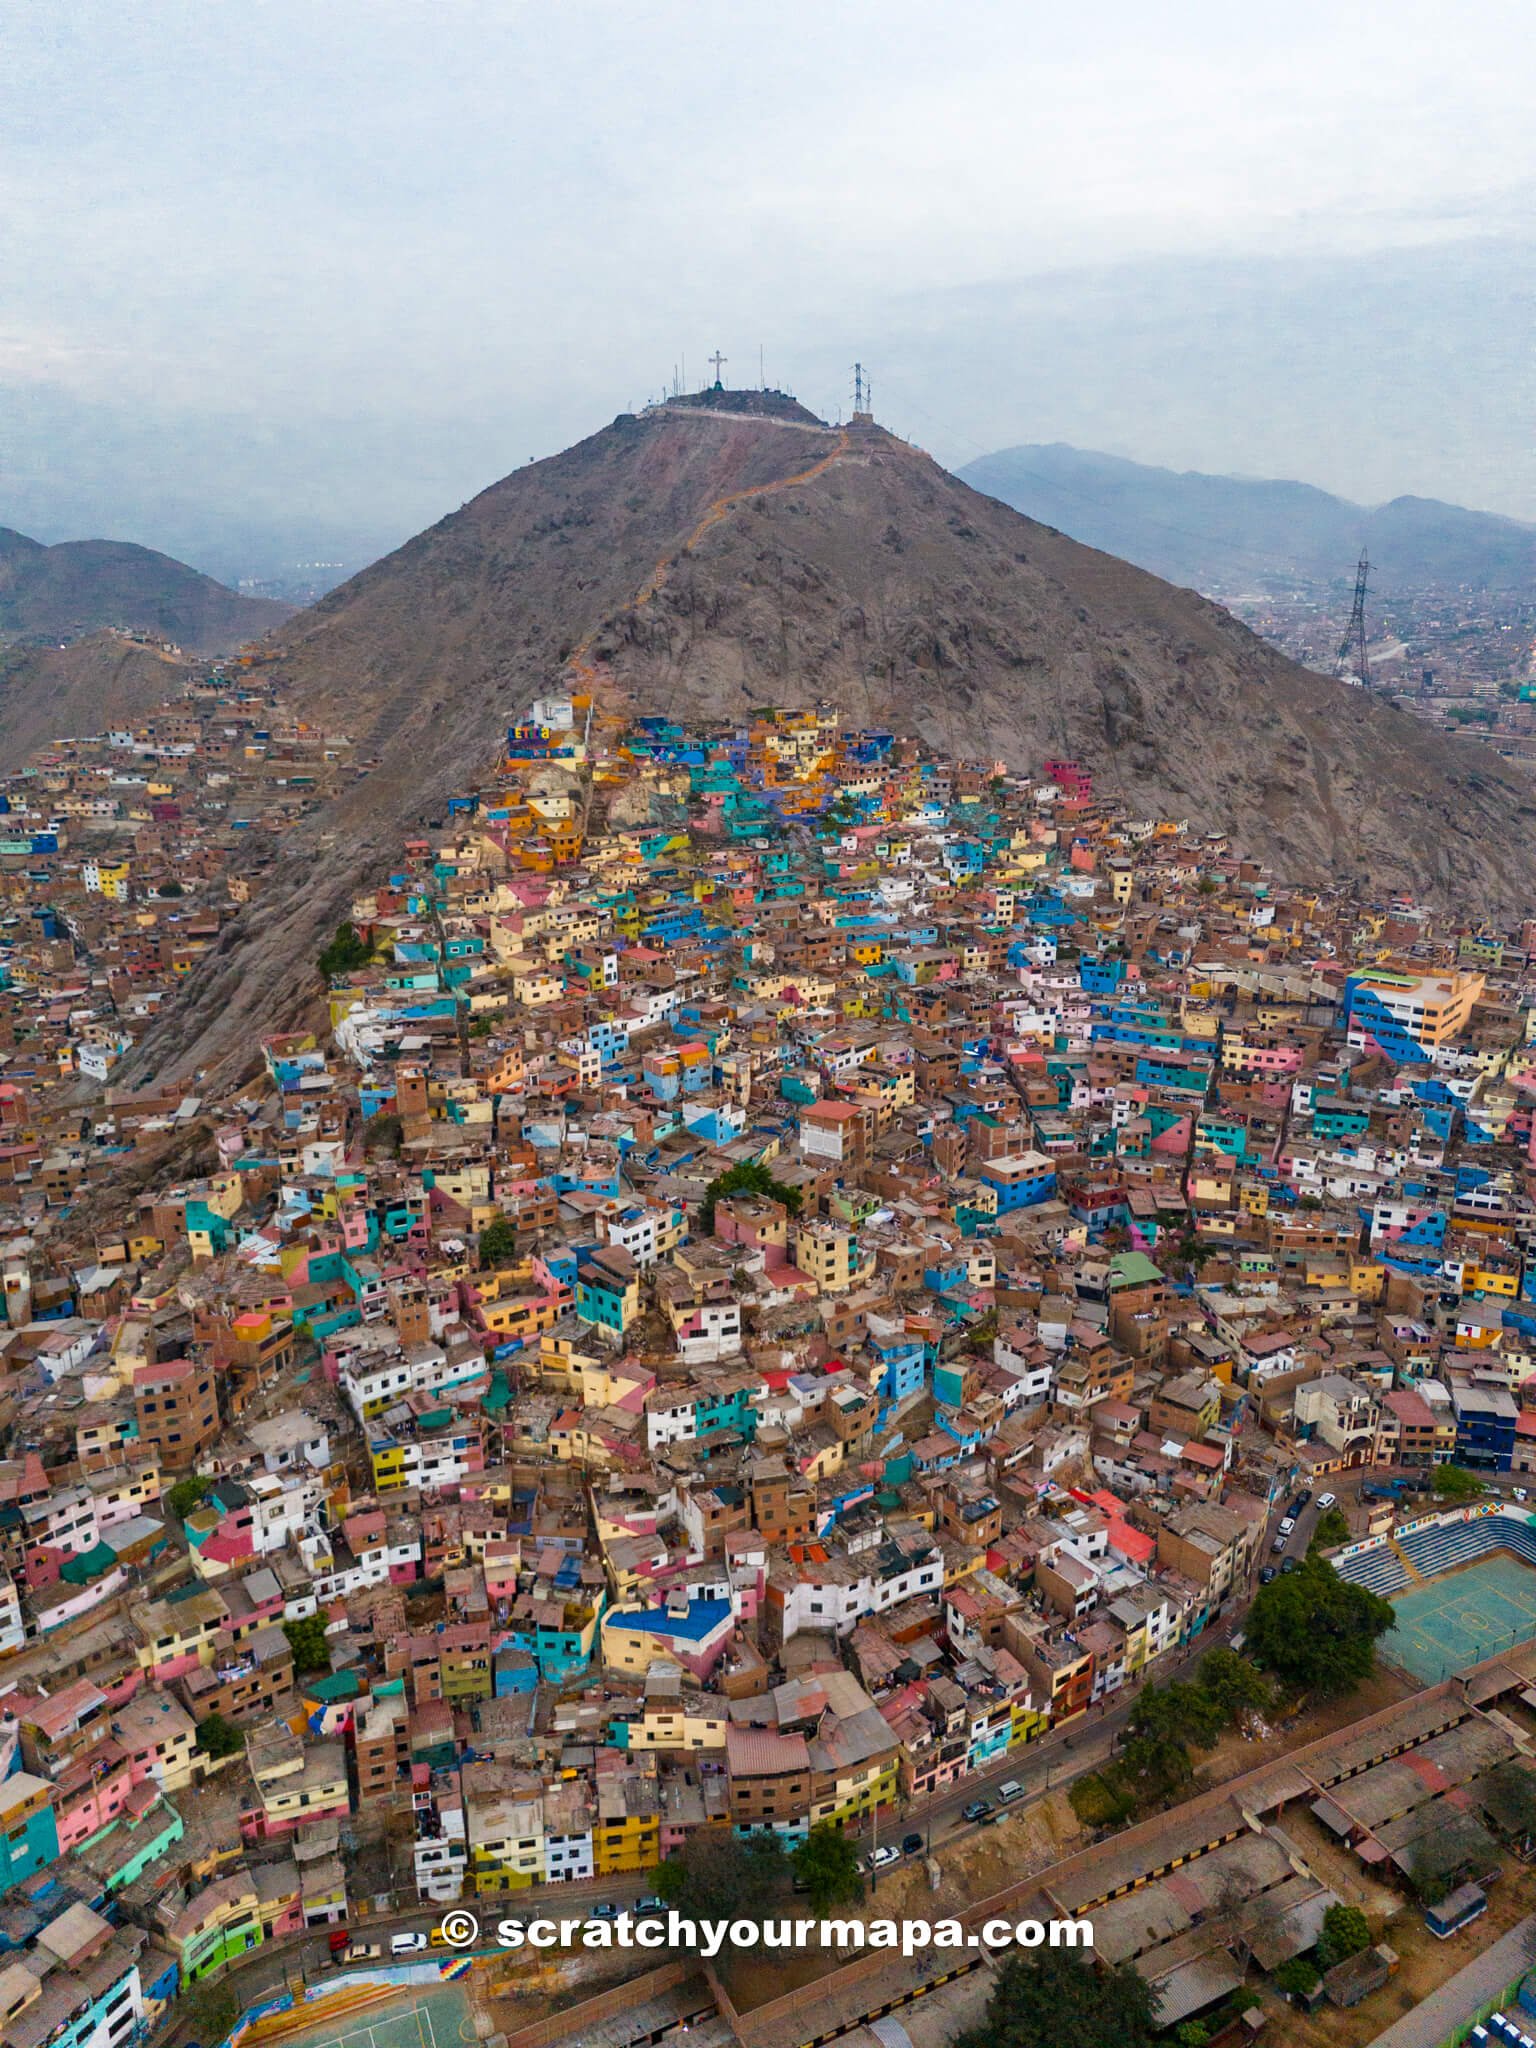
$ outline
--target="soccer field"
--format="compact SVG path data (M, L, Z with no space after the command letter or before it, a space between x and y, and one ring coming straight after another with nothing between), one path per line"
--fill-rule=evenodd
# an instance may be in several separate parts
M297 2035L285 2035L283 2048L463 2048L477 2039L466 1997L458 1985L446 1984L439 1989L417 1991L389 2005L375 2008L338 2028L336 2021L319 2020L314 2030Z
M1381 1642L1381 1655L1426 1683L1434 1683L1455 1670L1511 1649L1536 1636L1536 1572L1509 1556L1495 1556L1394 1598L1397 1621Z

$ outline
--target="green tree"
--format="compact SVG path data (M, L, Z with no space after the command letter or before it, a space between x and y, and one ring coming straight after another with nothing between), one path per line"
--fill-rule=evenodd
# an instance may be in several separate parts
M1174 2029L1172 2038L1177 2048L1207 2048L1211 2039L1210 2028L1200 2019L1193 2019L1182 2023Z
M1074 1812L1085 1827L1096 1828L1118 1826L1130 1818L1136 1801L1119 1774L1112 1768L1101 1772L1090 1772L1073 1782L1067 1795Z
M1477 1787L1479 1801L1491 1822L1505 1837L1518 1843L1526 1854L1536 1836L1536 1772L1527 1761L1513 1758L1497 1766L1482 1779Z
M1347 1521L1341 1509L1335 1506L1325 1510L1319 1517L1309 1544L1309 1550L1320 1551L1336 1547L1348 1541L1350 1533Z
M1227 1724L1236 1725L1249 1713L1266 1715L1273 1706L1273 1688L1251 1661L1226 1646L1217 1646L1206 1653L1200 1664L1197 1682L1202 1692L1210 1696Z
M1187 1745L1178 1735L1159 1729L1129 1734L1124 1742L1115 1768L1121 1780L1140 1803L1149 1805L1167 1799L1187 1785L1193 1775L1193 1762Z
M517 1230L510 1218L499 1214L480 1234L478 1244L478 1260L481 1268L493 1269L513 1263L517 1253Z
M1320 1980L1320 1975L1315 1965L1302 1955L1288 1959L1274 1971L1274 1982L1277 1989L1288 1997L1306 1998L1314 1991Z
M1132 1733L1171 1737L1199 1747L1209 1747L1221 1732L1226 1716L1209 1689L1178 1680L1163 1687L1149 1682L1133 1707L1128 1725Z
M180 899L184 894L183 885L177 880L173 878L165 881L158 886L157 893L162 899Z
M370 964L373 957L373 949L352 923L344 921L338 927L332 940L319 956L318 965L321 975L326 979L356 971Z
M1310 1555L1295 1573L1281 1575L1258 1591L1247 1622L1247 1646L1257 1664L1285 1684L1324 1697L1342 1697L1364 1681L1374 1669L1376 1640L1394 1625L1392 1603L1362 1586L1341 1579L1325 1559Z
M1140 1802L1148 1804L1167 1798L1184 1787L1194 1775L1190 1746L1209 1747L1218 1737L1227 1717L1218 1699L1205 1688L1178 1681L1163 1687L1149 1682L1132 1710L1116 1769L1120 1784Z
M763 1161L741 1161L712 1180L706 1188L700 1210L701 1227L704 1235L713 1234L716 1206L719 1201L738 1194L752 1194L779 1201L792 1217L798 1215L801 1204L800 1190L777 1181Z
M974 1354L981 1355L988 1353L999 1329L999 1314L995 1305L987 1308L966 1333L966 1345Z
M1010 1952L1002 1963L982 2022L958 2036L953 2048L1087 2048L1151 2048L1160 1994L1127 1963L1102 1968L1090 1953L1064 1947Z
M221 1714L214 1711L197 1724L196 1746L211 1758L219 1759L241 1753L246 1746L242 1731Z
M1343 1904L1336 1904L1327 1908L1315 1952L1319 1968L1324 1971L1369 1947L1371 1943L1370 1929L1364 1914L1356 1907Z
M1452 1816L1411 1844L1408 1875L1411 1891L1423 1905L1436 1904L1477 1869L1486 1866L1493 1854L1490 1839L1472 1816Z
M204 1982L195 1989L189 2000L189 2018L199 2040L221 2041L232 2029L240 2014L240 2003L234 1984L226 1978L216 1982Z
M1453 1501L1465 1501L1479 1496L1484 1490L1484 1483L1476 1474L1453 1464L1443 1464L1434 1469L1432 1484L1435 1494L1441 1498Z
M655 1871L655 1892L686 1917L759 1919L768 1910L786 1880L787 1860L777 1836L770 1830L759 1830L744 1840L728 1827L709 1827L691 1830L681 1851L666 1859Z
M168 1514L182 1521L203 1501L213 1481L206 1477L193 1475L176 1482L163 1494L162 1505Z
M828 1821L813 1825L804 1843L792 1852L791 1858L796 1878L806 1887L812 1909L819 1914L840 1903L852 1903L863 1896L864 1885L855 1844L836 1823Z
M368 1120L364 1128L364 1152L391 1157L397 1156L403 1141L403 1119L392 1111L380 1111Z
M331 1662L324 1615L318 1615L283 1623L283 1629L293 1654L295 1670L299 1675L330 1670Z

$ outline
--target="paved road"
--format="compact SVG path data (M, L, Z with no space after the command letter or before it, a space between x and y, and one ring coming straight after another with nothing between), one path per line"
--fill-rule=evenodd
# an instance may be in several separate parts
M1511 1982L1536 1963L1536 1915L1528 1916L1397 2022L1376 2036L1368 2048L1435 2048L1472 2022L1486 2004L1501 1996Z

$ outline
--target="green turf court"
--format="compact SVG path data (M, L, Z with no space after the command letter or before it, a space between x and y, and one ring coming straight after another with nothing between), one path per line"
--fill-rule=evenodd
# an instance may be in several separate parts
M460 1984L446 1983L439 1986L415 1986L398 1998L355 2014L318 2020L313 2030L284 2036L283 2048L464 2048L477 2040L466 1995Z
M1536 1637L1536 1571L1508 1555L1498 1555L1393 1597L1398 1620L1380 1644L1381 1656L1426 1683L1434 1683L1458 1669L1496 1655Z

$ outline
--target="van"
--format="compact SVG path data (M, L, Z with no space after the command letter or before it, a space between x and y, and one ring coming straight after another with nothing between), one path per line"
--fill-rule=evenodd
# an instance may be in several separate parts
M996 1796L1001 1803L1008 1804L1024 1796L1026 1787L1019 1781L1010 1779L999 1785Z

